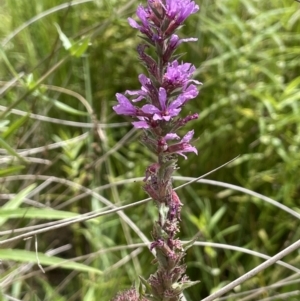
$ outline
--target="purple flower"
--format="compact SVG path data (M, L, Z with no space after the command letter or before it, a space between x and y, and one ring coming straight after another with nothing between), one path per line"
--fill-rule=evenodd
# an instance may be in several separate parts
M194 3L196 2L189 0L148 0L148 6L144 7L140 5L137 10L136 13L138 17L141 21L143 25L139 25L136 21L131 18L128 18L128 21L131 26L147 36L152 44L156 41L160 41L171 35L186 19L190 15L198 11L200 7Z
M197 149L191 145L190 146L189 142L192 138L194 134L194 130L191 130L182 138L180 142L175 144L169 145L166 151L166 152L171 153L176 153L182 156L186 159L188 158L182 153L189 152L193 152L196 154L198 154ZM178 139L176 134L169 134L167 135L166 135L165 139L168 140L171 139ZM167 138L168 135L170 135L168 138L168 139Z
M150 12L148 8L145 8L141 5L139 5L136 12L137 15L142 22L142 25L139 25L134 19L130 18L128 18L128 22L130 26L134 28L139 30L140 32L144 34L152 41L154 40L153 35L154 37L154 33L151 30L150 24L149 24L148 20L150 16Z
M140 90L128 90L124 93L131 95L135 95L139 96L137 98L132 100L133 102L137 102L143 99L148 98L152 100L150 101L154 104L156 99L156 101L157 105L158 103L157 97L158 99L157 93L157 89L155 88L154 87L150 79L145 76L144 74L140 74L139 76L139 80L142 86Z
M177 116L181 110L181 108L180 108L185 101L186 99L180 95L177 99L168 104L167 94L165 89L161 87L159 90L159 97L160 109L155 106L151 104L144 105L141 109L144 113L153 115L153 120L163 120L168 121L173 117Z
M128 18L129 25L136 29L140 30L140 32L143 28L147 28L151 27L149 25L148 19L149 15L148 11L141 5L139 5L136 12L137 15L142 22L143 25L142 26L137 23L136 21L131 18Z
M186 88L183 88L182 94L182 98L186 99L185 100L184 104L189 100L195 98L199 93L199 92L196 86L194 85L190 85Z
M128 98L123 95L119 93L116 93L116 97L119 103L118 105L114 106L113 105L113 110L119 115L125 115L132 116L136 116L138 111L136 107L134 107L128 99Z
M167 67L166 72L163 78L163 87L168 90L168 89L173 90L177 88L183 87L185 88L190 84L188 83L192 82L196 84L202 84L198 81L190 79L192 78L193 73L196 69L195 66L190 63L183 63L179 64L177 60L174 61L170 63L169 63Z
M169 19L174 20L176 24L181 25L186 19L188 17L192 14L197 12L199 10L199 6L194 3L196 2L189 0L166 0L166 15L167 15Z

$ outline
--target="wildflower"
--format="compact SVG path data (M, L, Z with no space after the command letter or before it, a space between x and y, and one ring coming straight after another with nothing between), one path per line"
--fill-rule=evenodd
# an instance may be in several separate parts
M115 106L113 106L113 110L118 114L121 115L136 116L138 111L136 107L134 107L128 99L128 98L123 95L119 93L117 93L116 95L117 101L118 99L119 104Z
M139 5L136 12L137 15L142 22L142 25L139 25L134 19L130 18L128 18L128 22L130 26L134 28L139 30L139 31L147 36L152 42L154 33L151 30L150 25L148 21L149 15L149 10L144 8L142 5Z
M168 64L166 71L163 77L163 87L168 91L172 91L178 88L183 88L184 91L192 81L194 84L201 84L199 81L191 79L192 76L194 71L196 70L195 66L190 63L183 63L179 64L177 60L174 61Z
M139 96L137 98L132 100L134 102L138 102L143 99L147 99L153 103L154 104L158 104L158 94L157 90L152 83L150 79L145 76L144 74L140 74L139 76L139 80L142 86L140 90L126 90L126 92L124 93L131 95L135 95Z
M147 44L140 44L137 49L140 59L148 69L149 77L143 74L139 74L140 90L127 90L124 94L129 95L130 100L124 95L117 93L118 105L112 107L117 114L131 116L136 119L132 123L134 127L144 129L141 140L144 145L157 156L157 162L150 164L146 170L143 189L154 201L158 209L158 219L154 224L152 234L153 241L150 246L150 250L155 249L156 253L155 261L158 265L157 270L147 281L147 294L139 300L136 292L133 288L120 294L112 301L148 301L144 298L154 300L168 300L177 301L181 300L181 294L184 289L197 283L189 281L185 275L186 267L183 263L185 252L180 241L176 236L179 232L180 212L183 205L173 188L171 176L177 168L177 155L181 155L186 159L185 153L193 152L197 155L197 149L189 143L194 136L194 130L189 131L181 140L176 131L190 121L199 118L197 113L191 114L183 118L177 117L187 101L196 97L199 93L197 86L202 83L191 78L197 67L189 63L180 63L173 59L173 53L181 43L198 40L194 38L180 39L174 32L186 19L190 15L198 11L200 7L192 0L148 0L146 7L139 5L136 12L140 21L139 23L131 18L128 19L129 24L143 34ZM144 51L152 45L158 57L154 59ZM136 106L132 103L143 102Z
M173 101L168 104L167 94L165 89L161 87L159 90L159 97L160 109L155 106L151 104L144 105L141 109L144 112L148 114L152 114L153 116L153 120L161 120L170 121L171 118L177 116L181 110L180 106L182 106L186 99L180 95L177 99Z
M168 18L176 22L176 24L181 25L190 15L195 13L199 10L199 6L195 4L195 2L194 1L186 0L166 0L166 14Z
M192 138L194 134L194 130L191 130L182 138L180 142L175 144L169 145L166 151L166 152L171 153L176 153L182 156L186 159L187 159L186 155L185 155L182 153L189 152L194 152L195 154L199 154L198 153L197 149L190 144L189 143Z
M131 26L147 36L151 41L156 41L158 36L169 36L185 21L187 17L199 10L199 6L194 3L196 2L189 0L168 0L164 1L160 0L148 0L148 6L144 7L140 5L137 9L136 13L143 25L139 25L134 19L128 17L128 21ZM152 26L160 31L158 35L152 30Z

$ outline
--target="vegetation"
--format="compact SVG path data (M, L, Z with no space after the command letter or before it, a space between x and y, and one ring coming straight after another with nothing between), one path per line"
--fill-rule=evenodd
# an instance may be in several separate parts
M127 288L141 275L147 276L154 271L151 254L143 243L151 239L150 233L156 212L152 202L140 204L127 209L86 220L80 218L145 199L146 195L141 188L141 180L152 155L139 145L138 134L128 121L112 112L116 92L139 88L138 75L144 71L138 61L135 49L139 41L135 31L127 24L127 17L133 16L139 1L111 0L81 0L63 3L57 0L34 0L30 1L2 0L0 14L0 98L0 209L1 241L8 240L0 249L0 300L39 300L72 301L108 300L120 289ZM300 8L298 2L287 0L261 1L240 0L204 1L199 2L201 12L191 17L181 32L198 38L198 42L180 46L185 59L197 67L197 80L204 82L199 97L184 109L200 113L200 119L191 123L190 129L194 128L199 156L190 156L188 161L182 159L174 183L178 186L215 168L238 156L232 163L210 175L209 179L243 187L269 197L293 210L294 216L263 200L230 187L193 183L177 191L184 204L182 211L182 239L189 240L199 232L199 242L211 242L237 246L272 256L299 239L300 189L300 79L299 70ZM195 245L187 253L188 276L202 282L187 290L185 296L187 301L198 301L260 264L263 260L257 256L229 249ZM244 296L228 296L224 300L258 300L288 293L288 300L299 300L300 250L282 259L291 266L274 265L237 287L234 293L245 292ZM34 234L29 232L62 223L67 220L75 221L70 225ZM250 290L279 283L283 284L251 296ZM26 239L8 239L23 234ZM292 283L283 283L291 276Z

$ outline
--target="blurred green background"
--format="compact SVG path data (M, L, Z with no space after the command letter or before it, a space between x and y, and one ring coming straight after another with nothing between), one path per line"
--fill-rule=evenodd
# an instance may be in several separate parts
M139 143L139 132L132 129L129 119L114 114L112 107L116 102L114 93L139 88L138 75L145 71L137 57L136 48L140 40L136 31L128 25L127 18L133 16L140 1L86 0L67 2L56 0L0 0L0 149L0 226L1 240L36 229L42 224L51 222L55 224L64 219L106 208L110 202L119 206L132 203L145 198L139 177L143 177L145 169L156 158ZM198 37L198 42L181 44L179 51L184 61L193 63L197 68L196 79L204 82L198 98L188 103L182 113L198 112L201 117L180 131L182 135L190 129L195 129L195 143L200 155L190 154L188 160L180 158L177 176L197 177L240 155L233 163L209 176L209 179L238 185L265 195L300 213L300 63L300 3L288 0L261 1L255 0L227 0L219 1L197 0L202 11L191 16L178 34L182 37ZM152 256L146 248L139 248L102 251L110 248L142 242L142 234L151 239L150 232L157 213L152 202L125 210L123 215L112 214L43 233L29 239L15 241L0 246L0 292L2 300L109 300L118 290L130 287L140 274L147 278L156 268L151 264ZM199 241L221 243L243 247L272 256L300 238L300 227L297 218L259 199L235 190L204 184L194 183L178 191L183 203L181 239L188 240L200 232ZM187 290L185 296L188 301L197 301L263 262L255 256L221 248L195 246L187 252L188 275L201 283ZM294 273L285 267L274 265L238 287L235 292L244 292L279 282ZM300 285L293 283L268 290L250 300L259 300L282 293L294 292ZM283 258L285 262L300 270L300 251ZM228 297L224 300L242 300L242 298ZM174 180L174 186L181 185L182 181ZM42 273L37 260L47 273ZM299 300L299 296L286 300Z

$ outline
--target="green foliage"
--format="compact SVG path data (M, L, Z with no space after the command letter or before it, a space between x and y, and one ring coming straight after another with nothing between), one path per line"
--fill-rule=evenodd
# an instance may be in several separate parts
M136 177L143 177L145 169L153 160L153 155L138 142L139 133L131 130L130 121L114 114L111 108L115 103L115 93L139 88L138 74L145 71L139 63L135 49L139 41L137 34L127 23L127 17L133 15L139 1L76 1L64 3L58 0L34 1L4 0L0 12L0 97L0 206L1 240L43 227L50 222L57 224L63 219L75 218L95 210L107 210L108 206L129 204L146 197ZM300 187L299 182L300 156L300 83L299 68L300 38L299 3L286 0L263 1L237 0L211 1L203 0L199 14L193 15L179 34L186 37L198 37L198 42L181 45L180 53L185 53L180 59L197 65L197 79L204 83L199 98L189 103L184 112L200 112L198 121L191 122L186 131L194 127L199 156L189 156L188 160L180 160L178 175L197 177L240 155L233 163L212 175L212 179L242 186L268 196L299 212ZM24 300L109 300L118 290L130 287L141 275L146 279L155 269L150 263L153 258L148 249L107 249L142 242L142 233L151 240L150 232L158 211L151 202L125 210L124 215L110 214L97 218L92 222L82 222L37 235L38 255L32 239L9 242L0 250L1 268L0 294ZM194 183L178 192L183 203L181 239L190 240L198 233L199 240L240 246L273 256L300 237L299 221L269 204L234 190ZM262 261L253 256L230 250L193 246L187 250L187 272L192 280L201 282L186 291L186 300L199 300L258 265ZM237 288L241 292L275 283L291 275L290 271L276 264ZM264 292L264 297L299 289L297 283ZM299 268L299 252L286 257L285 261ZM47 267L44 275L38 267L38 260ZM55 256L46 256L48 250L56 251Z
M0 250L0 255L2 260L13 260L19 262L26 262L24 263L33 262L37 262L37 258L41 264L52 266L58 266L64 268L78 271L89 272L97 274L101 274L102 272L97 269L74 262L66 262L63 259L39 253L32 252L24 250L10 249Z
M35 184L31 184L31 185L27 187L7 202L1 207L0 214L0 216L2 212L6 210L13 210L18 208L22 203L24 198L34 189L36 185ZM7 219L5 217L1 219L0 220L0 226L4 224L5 223Z

